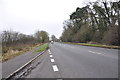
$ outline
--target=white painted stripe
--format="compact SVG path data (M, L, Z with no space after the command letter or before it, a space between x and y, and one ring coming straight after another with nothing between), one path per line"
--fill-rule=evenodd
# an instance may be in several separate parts
M62 79L56 79L59 80L64 80Z
M53 65L52 67L53 67L54 72L59 71L57 65Z
M53 57L51 54L50 57Z
M90 51L89 52L97 54L102 54L102 53Z
M48 53L51 54L51 52Z
M53 59L51 59L51 62L55 62L55 60Z
M101 53L96 53L99 54L103 54Z
M88 52L94 53L96 52L90 51Z
M50 52L50 48L48 51Z

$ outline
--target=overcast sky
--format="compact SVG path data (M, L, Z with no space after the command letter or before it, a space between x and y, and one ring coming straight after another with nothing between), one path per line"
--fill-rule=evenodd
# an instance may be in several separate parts
M69 15L73 12L74 12L77 7L82 7L84 2L89 0L56 0L0 0L0 26L2 31L4 30L8 30L12 29L14 31L20 32L26 34L32 34L36 32L38 30L44 30L48 32L50 36L51 35L54 34L57 38L60 37L63 30L63 21L69 19Z

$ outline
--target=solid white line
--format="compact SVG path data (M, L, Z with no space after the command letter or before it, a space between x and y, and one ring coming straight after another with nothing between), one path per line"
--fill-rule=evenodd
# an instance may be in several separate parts
M53 65L52 67L53 67L54 72L59 71L57 65Z
M53 57L51 54L50 57Z
M55 60L53 59L51 59L51 62L55 62Z

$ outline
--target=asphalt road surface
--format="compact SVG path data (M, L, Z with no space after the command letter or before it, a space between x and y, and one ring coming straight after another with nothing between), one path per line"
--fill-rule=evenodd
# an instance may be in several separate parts
M3 63L2 64L2 78L5 78L16 70L22 66L30 60L39 54L40 54L40 52L36 53L34 53L32 52L40 47L38 47L36 48L31 51L25 53L21 55L7 61Z
M54 44L50 44L50 49L42 55L40 59L37 61L41 61L41 63L33 70L32 71L27 77L28 78L118 78L118 50L116 49L112 49L102 48L94 47L84 46L76 45L64 44L55 42Z

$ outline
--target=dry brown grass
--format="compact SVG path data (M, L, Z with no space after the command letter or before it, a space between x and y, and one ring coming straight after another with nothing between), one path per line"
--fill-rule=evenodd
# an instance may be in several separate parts
M5 54L4 52L1 57L0 55L0 62L4 62L8 60L13 58L22 54L35 48L39 46L41 44L37 44L33 45L20 45L12 47L9 47L9 51L8 49Z

